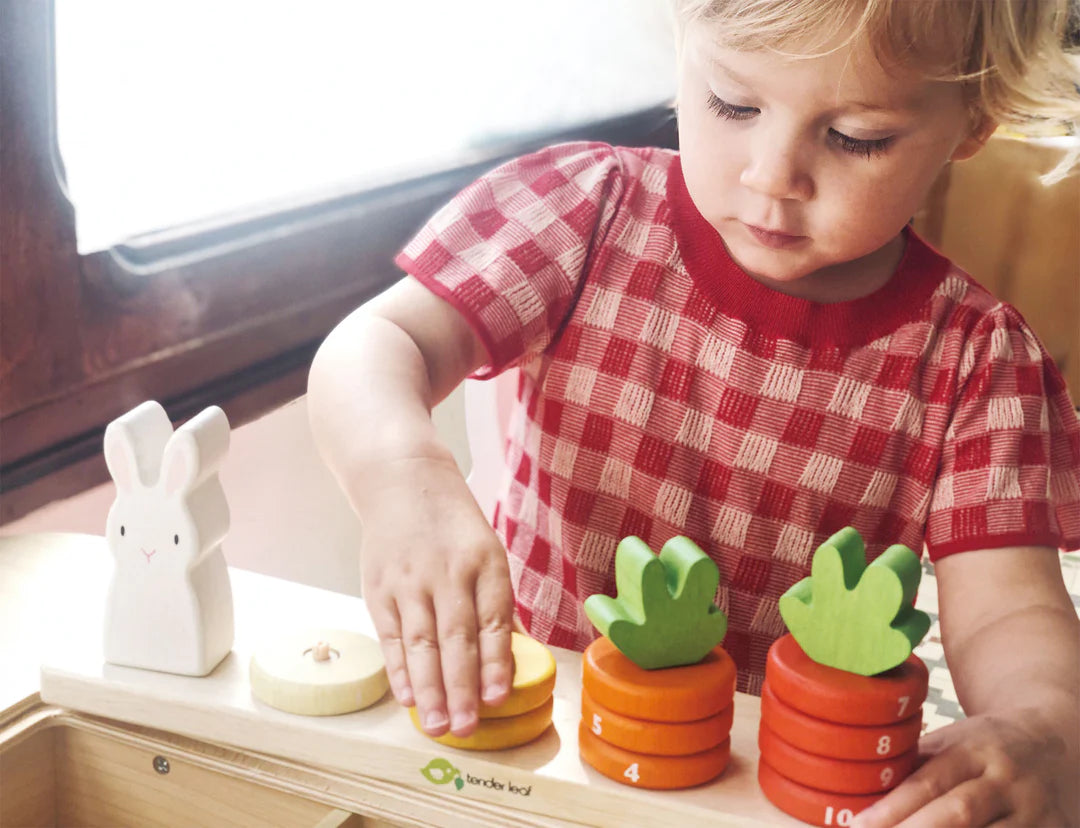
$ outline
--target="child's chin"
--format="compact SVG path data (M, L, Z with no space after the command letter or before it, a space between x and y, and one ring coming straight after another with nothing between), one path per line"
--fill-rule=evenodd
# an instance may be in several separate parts
M809 266L794 263L790 254L786 255L782 252L772 252L748 251L746 255L736 259L737 263L750 275L756 280L767 285L789 285L796 282L805 277L813 270Z

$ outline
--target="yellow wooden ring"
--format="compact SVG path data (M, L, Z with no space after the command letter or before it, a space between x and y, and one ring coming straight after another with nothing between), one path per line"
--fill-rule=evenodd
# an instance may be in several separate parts
M441 744L467 750L499 750L518 746L533 740L542 734L551 723L553 700L550 694L545 702L538 707L516 716L483 719L479 723L477 729L468 737L458 737L449 732L439 737L428 737ZM409 714L414 726L423 733L416 707L410 707Z
M506 701L497 707L490 707L482 703L478 712L480 720L517 716L542 706L552 696L556 678L556 662L550 650L540 642L527 636L514 632L511 635L511 648L514 661L514 672L511 691Z
M374 639L359 633L337 629L311 629L287 634L263 644L252 656L249 669L250 685L255 697L272 707L292 713L319 716L344 714L368 707L382 698L389 686L381 649ZM321 641L327 645L328 657L321 661L316 658L316 648Z

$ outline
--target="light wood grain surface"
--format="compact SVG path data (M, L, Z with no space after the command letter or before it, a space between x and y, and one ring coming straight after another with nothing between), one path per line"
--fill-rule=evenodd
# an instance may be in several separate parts
M334 626L374 634L362 600L240 570L230 570L234 590L237 632L235 649L208 678L195 678L106 665L101 656L101 617L109 563L103 539L90 536L43 535L0 543L0 593L5 599L3 620L21 623L2 627L4 652L14 652L22 666L2 679L3 703L10 708L33 692L28 664L41 663L41 695L50 704L258 755L269 755L334 776L379 780L394 790L413 791L431 814L444 806L453 811L470 799L481 809L525 822L563 821L600 825L668 825L688 820L703 825L796 824L764 800L756 781L759 699L736 695L732 766L715 782L687 791L650 792L615 783L582 764L577 751L577 728L580 715L581 655L555 649L558 671L552 729L534 743L513 750L487 753L462 752L433 743L413 728L405 711L388 698L358 713L317 719L284 713L261 704L251 696L247 669L250 653L261 641L299 626ZM468 782L461 788L430 783L419 770L438 757L450 761Z

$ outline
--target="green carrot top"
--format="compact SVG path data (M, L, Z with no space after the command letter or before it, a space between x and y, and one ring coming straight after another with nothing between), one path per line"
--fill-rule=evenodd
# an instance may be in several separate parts
M889 547L868 566L862 538L854 528L846 527L835 534L819 547L813 557L811 575L792 586L779 600L779 610L790 632L810 658L825 665L867 676L878 674L903 663L930 628L930 617L912 606L921 576L921 566L918 556L908 547L898 544Z
M699 547L686 537L673 537L664 545L658 557L640 538L630 536L621 541L616 550L616 574L617 598L596 593L585 600L584 608L592 624L625 655L643 669L656 669L693 664L704 658L724 637L727 627L727 616L712 602L719 583L719 571L716 565Z

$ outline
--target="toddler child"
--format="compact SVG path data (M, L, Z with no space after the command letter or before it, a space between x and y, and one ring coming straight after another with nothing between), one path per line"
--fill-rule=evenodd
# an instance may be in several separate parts
M906 227L944 165L974 155L999 122L1078 117L1077 71L1064 50L1065 0L677 0L680 152L567 143L509 162L470 185L432 218L396 260L409 276L344 320L322 346L311 371L308 398L316 440L362 520L364 595L381 639L394 695L417 708L428 733L471 733L480 700L497 705L510 691L509 637L515 613L528 633L552 645L582 649L596 636L581 607L592 592L614 593L614 551L619 538L636 534L657 550L673 535L687 535L708 551L722 572L718 603L730 618L725 647L739 667L739 690L759 693L768 646L784 632L776 599L808 572L812 551L843 525L859 529L872 559L893 542L928 551L936 565L943 643L967 719L923 739L927 764L859 819L869 825L912 819L919 824L1050 823L1072 813L1060 780L1077 777L1080 625L1062 581L1057 549L1080 547L1080 424L1059 372L1017 310L999 301ZM468 376L492 378L513 365L521 370L507 453L507 477L491 529L431 424L429 409Z

